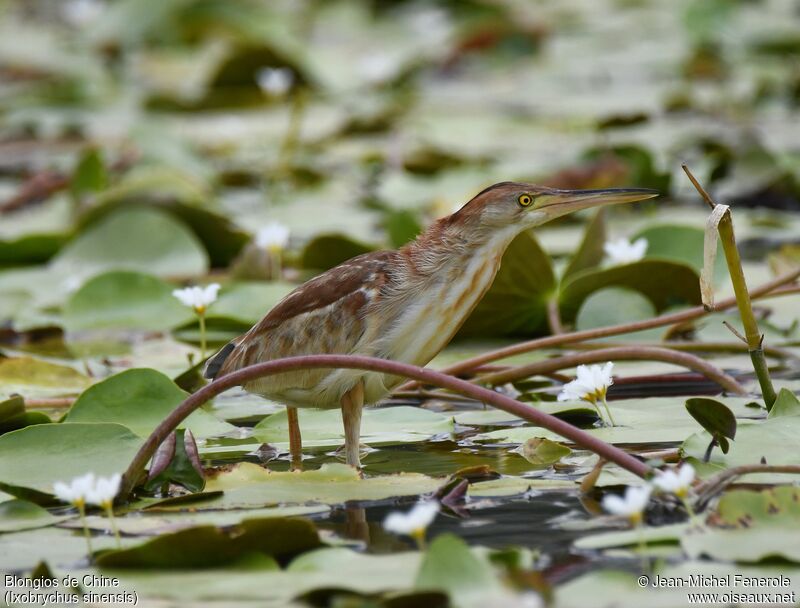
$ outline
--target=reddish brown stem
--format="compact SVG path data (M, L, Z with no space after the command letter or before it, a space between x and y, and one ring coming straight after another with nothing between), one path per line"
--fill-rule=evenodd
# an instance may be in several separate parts
M456 375L471 370L477 366L482 365L516 355L543 348L558 346L659 327L690 321L708 314L702 305L682 311L658 316L653 318L635 322L556 335L526 341L506 347L487 352L465 360L441 370L445 373ZM782 295L796 292L792 289L788 290L774 291L778 288L794 281L800 276L800 270L795 270L766 283L751 291L751 298L757 298L769 295ZM737 305L736 297L732 297L716 302L715 312L731 308ZM407 390L413 387L405 384L397 390Z
M345 369L358 369L411 378L429 384L448 389L512 414L549 430L643 478L652 473L649 466L622 450L597 438L582 430L549 414L493 391L436 371L404 363L366 356L336 355L310 355L275 360L250 366L217 379L188 397L161 422L146 440L131 462L124 475L119 496L127 499L159 445L190 414L210 399L230 388L267 376L300 369L336 368Z
M745 395L745 389L732 377L713 365L694 355L664 348L648 346L628 346L597 349L549 359L499 372L491 373L479 377L474 381L486 384L497 385L535 375L573 367L579 364L621 360L656 360L682 366L702 374L717 383L728 391Z

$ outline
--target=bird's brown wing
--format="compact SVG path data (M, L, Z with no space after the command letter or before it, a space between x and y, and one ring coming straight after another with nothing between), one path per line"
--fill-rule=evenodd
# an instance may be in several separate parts
M367 329L366 311L379 295L381 287L388 279L387 269L396 253L389 251L379 251L358 256L318 276L295 289L269 311L262 320L237 341L219 368L219 376L256 363L291 356L310 354L348 354L353 352ZM282 374L260 380L246 386L247 390L264 394L277 393L287 388L306 388L315 386L330 370L310 370Z

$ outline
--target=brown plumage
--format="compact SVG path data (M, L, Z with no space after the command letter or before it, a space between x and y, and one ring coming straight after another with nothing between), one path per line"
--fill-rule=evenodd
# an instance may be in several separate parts
M206 376L217 377L262 361L307 354L360 354L425 365L446 345L490 287L507 245L522 231L569 212L590 206L651 198L656 193L646 190L559 191L522 183L504 182L483 190L457 212L434 223L414 241L397 250L372 252L353 258L299 286L274 307L252 329L210 359ZM343 408L348 463L358 466L358 431L362 403L374 403L384 397L402 378L357 370L318 370L290 372L257 380L245 385L245 389L293 407Z

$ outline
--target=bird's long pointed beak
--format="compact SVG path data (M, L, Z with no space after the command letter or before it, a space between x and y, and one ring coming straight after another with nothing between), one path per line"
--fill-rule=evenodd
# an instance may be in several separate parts
M552 218L559 217L577 211L594 207L599 207L614 204L629 203L653 198L659 195L658 191L650 189L636 188L614 188L610 189L584 190L551 190L536 197L534 208L546 212Z

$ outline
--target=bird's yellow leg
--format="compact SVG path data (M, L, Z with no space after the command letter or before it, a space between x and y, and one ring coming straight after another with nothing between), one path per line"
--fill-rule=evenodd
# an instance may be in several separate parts
M289 406L287 406L287 416L289 436L289 446L292 470L302 470L302 439L299 424L297 408Z
M345 433L345 445L346 463L360 470L360 432L361 418L364 399L364 390L363 383L360 382L342 396L341 402L343 422Z

